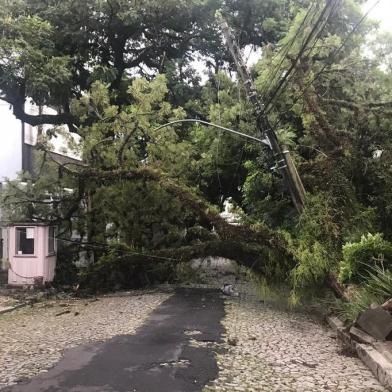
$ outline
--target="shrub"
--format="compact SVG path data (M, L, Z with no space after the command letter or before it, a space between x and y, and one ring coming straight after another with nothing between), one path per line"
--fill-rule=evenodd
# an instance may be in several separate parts
M380 266L383 268L388 268L392 263L392 243L384 240L381 234L377 233L373 235L371 233L362 236L360 241L352 243L350 241L343 246L343 259L340 264L339 275L339 281L343 283L347 282L358 283L362 282L369 274L369 270L373 267Z
M361 288L354 294L350 302L346 302L340 299L335 300L335 304L332 306L332 310L335 310L339 317L345 321L350 323L354 323L357 319L360 313L361 313L370 307L371 304L380 304L381 301L380 298L371 293L367 292L365 289Z
M179 283L187 284L194 283L200 283L202 282L198 273L195 269L192 268L191 264L187 262L183 262L176 265L175 270L175 281Z
M363 286L367 291L384 300L392 298L392 270L385 270L381 268L376 266L369 271L369 277Z
M287 234L285 237L289 248L293 254L296 265L290 274L290 278L292 286L292 291L290 297L290 304L294 306L300 304L303 300L312 296L317 296L320 292L320 288L324 283L330 272L337 269L338 260L340 259L340 248L339 241L340 235L339 226L336 221L333 197L325 193L320 195L308 195L305 209L301 215L296 230L292 236Z
M338 301L335 305L339 314L347 321L354 322L360 313L366 310L372 304L376 304L380 305L388 299L392 297L392 271L383 269L379 267L370 267L368 273L368 277L358 288L350 302Z

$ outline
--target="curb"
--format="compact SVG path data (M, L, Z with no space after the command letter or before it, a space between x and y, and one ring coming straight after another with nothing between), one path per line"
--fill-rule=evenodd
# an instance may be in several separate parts
M352 327L349 331L341 320L334 316L330 316L326 318L329 325L343 343L357 353L358 356L362 361L372 372L379 382L390 391L392 391L392 362L376 347L377 341L370 336L354 327Z
M6 313L7 313L22 307L26 305L25 303L23 303L13 306L6 307L2 308L0 308L0 315Z

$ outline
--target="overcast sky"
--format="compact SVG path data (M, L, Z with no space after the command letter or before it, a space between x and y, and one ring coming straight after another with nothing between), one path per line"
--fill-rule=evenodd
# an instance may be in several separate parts
M382 29L392 32L392 0L381 0L379 4L373 9L369 15L369 18L373 19L380 20ZM373 5L377 3L377 0L368 0L366 4L365 4L363 8L365 12L370 9Z

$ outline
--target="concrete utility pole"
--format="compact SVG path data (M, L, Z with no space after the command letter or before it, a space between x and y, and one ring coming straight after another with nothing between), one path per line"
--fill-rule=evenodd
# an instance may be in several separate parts
M303 210L305 202L305 190L289 151L286 147L280 148L276 134L271 125L265 112L263 103L260 100L257 93L252 79L246 66L243 61L241 53L233 38L227 22L221 17L219 17L222 30L227 46L232 56L238 73L244 85L247 96L249 100L253 105L256 118L257 126L263 137L267 138L276 160L276 166L280 171L289 190L293 202L298 212Z

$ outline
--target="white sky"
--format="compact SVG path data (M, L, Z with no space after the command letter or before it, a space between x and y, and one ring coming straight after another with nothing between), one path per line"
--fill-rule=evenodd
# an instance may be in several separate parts
M378 0L368 0L362 7L364 13L367 13L371 8L371 10L367 18L375 20L380 21L380 29L388 31L392 33L392 0L380 0L377 5ZM249 67L253 65L259 60L261 52L249 46L250 47L244 49L244 54L247 65ZM203 81L207 80L207 76L203 72L205 67L203 61L195 61L196 68L201 76Z
M372 19L378 20L381 22L380 27L385 30L392 32L392 0L381 0L379 4L373 9L369 15L369 18ZM368 0L366 4L363 7L364 12L367 12L373 5L377 3L377 0Z

